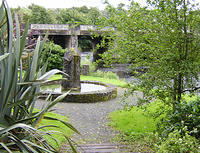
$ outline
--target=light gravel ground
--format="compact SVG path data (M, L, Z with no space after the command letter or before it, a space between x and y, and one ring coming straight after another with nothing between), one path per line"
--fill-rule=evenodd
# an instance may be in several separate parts
M53 111L62 115L66 115L70 117L70 122L81 134L81 136L75 134L73 138L77 143L85 143L89 144L93 143L97 144L104 143L108 143L112 144L112 138L116 137L117 132L111 129L107 124L109 121L109 113L110 113L116 110L121 109L123 108L123 104L121 103L121 99L125 90L126 89L120 88L118 88L118 94L117 98L111 100L106 102L90 103L59 103L54 107L55 111ZM142 95L138 92L137 96L133 96L126 100L128 104L136 104L137 97ZM38 109L39 108L46 102L42 100L38 100L36 105Z

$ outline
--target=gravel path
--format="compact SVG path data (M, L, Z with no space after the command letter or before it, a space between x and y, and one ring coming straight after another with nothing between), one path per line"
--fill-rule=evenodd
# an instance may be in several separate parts
M68 115L70 119L70 121L81 134L81 136L79 135L74 135L73 139L78 143L85 143L89 144L94 143L98 144L103 143L108 143L112 144L112 139L116 134L116 132L111 129L111 128L107 126L108 121L109 123L109 119L108 117L109 113L115 111L115 110L123 108L123 104L120 101L125 89L119 88L118 89L118 94L117 98L106 102L90 103L58 103L55 107L55 112L60 114L63 115ZM133 96L126 100L130 103L133 104L137 103L136 102L137 96ZM41 107L45 102L46 101L38 100L37 103L37 107Z

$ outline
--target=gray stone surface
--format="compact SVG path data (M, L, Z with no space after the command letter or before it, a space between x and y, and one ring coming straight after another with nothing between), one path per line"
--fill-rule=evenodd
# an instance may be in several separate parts
M68 49L73 48L77 53L78 51L78 36L73 34L70 36L70 37L68 45ZM74 31L73 33L75 33Z
M66 53L65 51L63 62L63 72L67 74L68 74L68 76L64 75L63 74L63 78L67 78L67 80L62 81L62 87L67 90L68 89L80 89L80 57L76 52L76 54L71 51L67 51Z
M70 122L80 131L81 135L79 135L75 134L73 138L76 142L81 143L91 143L95 144L106 143L111 143L112 145L112 139L116 136L117 132L112 130L107 124L109 121L109 113L110 113L118 109L119 109L123 108L124 104L120 102L120 101L125 90L126 89L120 88L118 88L118 97L115 99L110 100L106 102L90 103L59 103L52 109L56 109L53 111L62 115L66 115L70 117ZM137 101L138 96L141 96L141 93L137 93L136 95L130 97L126 100L125 104L129 104L131 105L136 104L136 99ZM36 104L37 108L41 108L46 102L42 100L38 100Z

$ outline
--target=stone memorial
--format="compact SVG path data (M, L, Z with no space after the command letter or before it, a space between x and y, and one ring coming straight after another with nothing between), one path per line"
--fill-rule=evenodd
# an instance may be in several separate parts
M69 45L68 50L69 51L65 52L63 60L63 72L67 74L69 76L63 75L63 78L67 79L65 80L63 80L62 83L62 89L65 90L70 90L68 89L75 90L80 90L81 86L80 79L80 56L78 50L77 51L78 45L76 40L77 38L77 36L71 36L71 40Z

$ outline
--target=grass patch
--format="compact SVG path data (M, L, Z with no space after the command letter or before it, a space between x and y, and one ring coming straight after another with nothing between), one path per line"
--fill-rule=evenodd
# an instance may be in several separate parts
M130 152L154 152L155 147L154 145L158 140L159 142L158 137L153 133L156 132L156 126L158 122L160 119L164 119L166 116L167 112L171 110L173 108L167 105L166 105L159 100L157 100L153 102L145 105L141 107L138 107L134 106L126 108L120 111L119 110L111 113L110 116L110 121L109 125L120 132L119 136L115 138L118 139L116 140L126 144L128 144L127 143L132 145ZM183 96L183 101L193 101L198 99L198 97L199 96L187 94Z
M169 107L171 106L166 105L159 100L156 100L153 102L145 105L141 107L131 106L133 107L126 108L122 110L118 110L111 113L110 116L111 121L110 124L111 126L125 134L130 135L138 135L142 134L142 135L146 134L151 133L156 130L156 125L158 121L162 118L165 118L166 113L173 108ZM198 97L199 96L187 94L183 96L183 100L186 101L193 101L198 99Z
M51 80L55 80L62 79L62 75L60 74L56 74L54 75L49 79Z
M44 132L51 131L57 131L65 134L66 136L71 137L73 133L73 131L63 124L61 122L52 120L42 119L42 120L39 126L42 127L42 126L53 125L57 126L60 128L52 127L46 127L43 129L42 130L46 131ZM45 138L54 148L59 149L64 142L66 142L66 140L64 136L61 134L55 133L51 135L57 140L57 144L55 140L54 140L49 136L44 136ZM50 117L65 121L66 122L70 121L69 120L67 116L62 116L62 115L50 112L49 112L44 115Z
M101 77L89 76L85 76L81 75L80 78L82 80L94 81L98 81L112 84L117 86L120 87L124 88L128 86L128 84L125 80L119 79L110 79ZM49 79L52 80L62 79L62 75L58 74L53 76Z
M151 103L144 106L142 107L144 108L134 106L125 109L120 111L120 110L110 113L110 121L109 125L120 132L119 136L116 139L122 143L129 144L128 146L132 146L131 148L127 148L132 152L152 152L154 147L153 146L154 143L156 138L153 132L156 130L156 125L159 118L155 119L155 114L159 114L162 109L167 109L167 107L163 105L164 104L159 101L158 100L156 101Z
M100 77L88 76L82 76L81 74L81 80L84 80L97 81L108 83L115 85L119 87L122 87L123 88L128 86L128 83L125 81L121 79L117 80L118 79L109 79Z
M110 115L111 122L110 125L116 129L127 135L139 135L152 132L156 129L155 128L156 124L154 120L150 115L146 113L141 109L136 107L133 107L129 110L124 110L112 112Z

